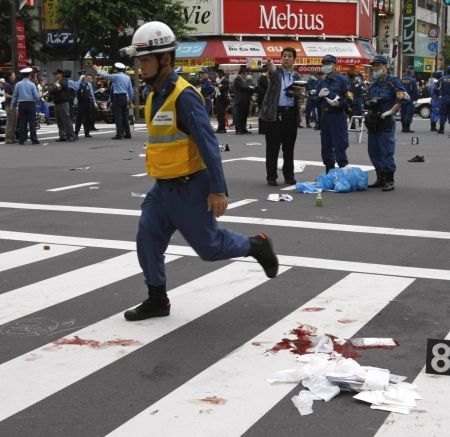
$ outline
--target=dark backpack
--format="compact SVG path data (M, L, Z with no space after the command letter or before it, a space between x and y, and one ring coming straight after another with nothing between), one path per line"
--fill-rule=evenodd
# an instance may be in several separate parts
M81 82L79 88L77 92L77 99L80 100L85 101L90 100L91 96L90 97L90 92L88 83L84 82Z

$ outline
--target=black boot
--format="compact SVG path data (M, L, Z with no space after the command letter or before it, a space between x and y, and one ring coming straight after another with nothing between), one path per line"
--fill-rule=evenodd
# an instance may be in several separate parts
M394 172L382 172L382 191L386 192L394 190Z
M375 182L369 185L368 184L368 188L378 188L382 187L383 182L382 179L382 174L380 170L379 169L375 169L376 171L377 178Z
M325 166L326 173L327 175L330 170L335 168L335 162L331 161L324 162Z
M124 314L125 319L129 321L136 321L156 317L160 317L169 316L170 312L170 302L166 293L166 286L164 285L156 286L148 285L148 290L149 298L145 300L142 304L131 310L127 310Z
M406 128L406 124L403 122L401 122L402 128L401 132L407 132Z
M440 124L438 132L440 134L444 134L444 124Z
M263 268L267 277L272 278L276 277L278 271L279 265L277 256L274 252L272 243L270 238L264 233L261 233L254 237L250 237L250 250L248 256L254 257Z
M436 122L431 122L431 127L430 131L437 131L436 124Z
M410 129L410 124L411 123L405 125L405 128L406 126L405 132L412 133L416 132Z

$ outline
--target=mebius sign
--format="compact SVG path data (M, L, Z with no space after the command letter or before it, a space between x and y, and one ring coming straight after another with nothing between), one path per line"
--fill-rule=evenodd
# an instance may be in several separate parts
M316 36L323 34L330 37L337 36L353 36L370 37L371 7L365 7L369 0L341 1L298 1L292 0L288 1L280 0L223 0L223 34L259 35Z

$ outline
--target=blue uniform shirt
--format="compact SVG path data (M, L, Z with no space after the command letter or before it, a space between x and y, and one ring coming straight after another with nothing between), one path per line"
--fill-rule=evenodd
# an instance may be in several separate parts
M225 179L221 162L221 158L218 141L214 134L209 118L202 100L198 93L192 89L186 89L180 95L176 103L177 119L179 128L193 137L199 149L200 154L211 176L211 180L210 193L227 193L227 189ZM162 105L173 88L172 82L174 82L178 79L178 75L173 71L162 85L159 90L154 93L153 98L152 117Z
M73 89L77 92L79 90L80 86L81 80L75 81L69 80L69 88ZM91 100L95 103L96 101L95 96L93 90L92 83L88 82L85 82L88 84L89 92Z
M279 99L279 106L283 106L283 107L287 106L292 107L295 105L295 100L294 96L286 96L285 89L293 84L296 75L293 71L289 72L283 68L280 68L281 80L281 89Z
M438 85L439 93L440 97L450 97L450 74L444 76L439 80Z
M410 95L411 101L417 100L418 96L419 96L416 79L411 76L407 75L403 77L402 77L401 81L407 93Z
M336 96L340 96L338 108L344 109L351 105L352 97L350 90L350 84L347 78L335 72L331 77L325 76L319 83L317 87L317 95L320 93L321 89L325 88L329 90L329 94L325 97L321 97L319 101L319 106L322 108L333 108L326 100L326 98L333 100Z
M13 97L12 99L11 106L16 107L18 102L25 101L34 101L38 104L40 99L39 94L36 88L36 85L27 78L26 78L17 83L14 89Z
M132 84L130 78L126 74L122 72L111 74L109 74L101 70L97 70L97 74L108 80L111 80L113 85L115 94L127 94L128 100L129 102L133 100L133 91Z
M367 92L368 100L370 101L376 99L379 103L379 111L384 112L389 110L397 103L402 103L407 101L407 97L405 94L405 88L399 78L393 76L388 74L381 78L374 80L370 85Z

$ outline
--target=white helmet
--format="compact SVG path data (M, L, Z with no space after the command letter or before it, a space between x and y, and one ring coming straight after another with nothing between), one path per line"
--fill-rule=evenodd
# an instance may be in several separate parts
M132 39L132 45L121 49L121 55L127 55L133 57L137 57L149 54L168 53L176 50L178 44L177 43L176 38L171 28L164 23L157 21L152 21L141 25L135 32Z

